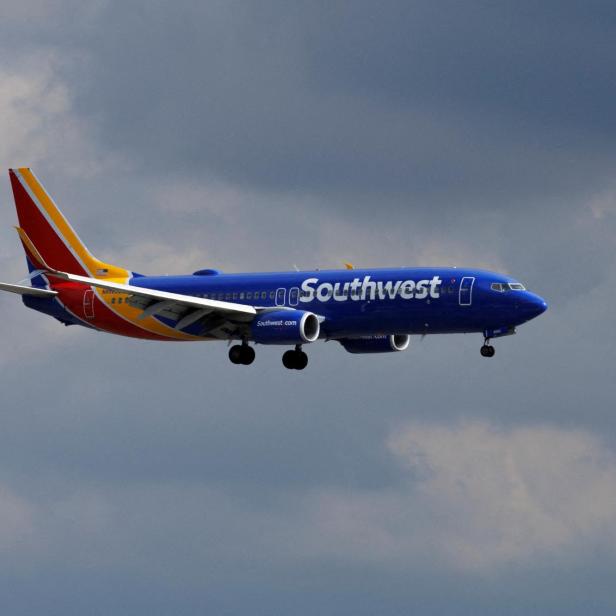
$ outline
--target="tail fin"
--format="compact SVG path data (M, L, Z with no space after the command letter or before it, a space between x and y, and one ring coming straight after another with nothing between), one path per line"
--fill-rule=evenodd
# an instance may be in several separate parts
M125 269L102 262L91 254L29 168L9 169L10 178L19 222L18 232L25 249L30 269L53 269L69 273L97 278L127 278L131 274Z

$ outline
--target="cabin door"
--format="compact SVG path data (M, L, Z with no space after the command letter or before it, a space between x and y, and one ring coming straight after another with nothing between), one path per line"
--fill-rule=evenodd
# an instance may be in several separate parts
M475 279L474 277L463 277L460 284L459 295L459 306L472 306L472 290L474 285Z
M83 306L84 314L85 318L89 319L93 319L95 317L94 310L94 291L91 289L89 289L84 292L83 301Z

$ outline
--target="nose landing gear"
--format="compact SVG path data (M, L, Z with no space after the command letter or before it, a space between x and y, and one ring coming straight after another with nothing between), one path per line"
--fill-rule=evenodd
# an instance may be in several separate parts
M493 357L495 354L495 348L489 344L490 340L490 339L486 337L484 341L484 343L480 350L481 355L484 357Z
M249 365L252 364L255 358L255 353L254 348L250 347L245 341L240 345L235 345L230 348L229 353L229 358L232 363L235 364Z
M302 370L307 366L308 362L308 357L306 353L301 350L301 345L297 345L294 350L290 350L285 352L282 357L282 362L286 369Z

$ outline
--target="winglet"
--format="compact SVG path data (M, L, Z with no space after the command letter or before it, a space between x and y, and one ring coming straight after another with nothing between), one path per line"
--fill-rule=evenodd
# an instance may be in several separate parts
M350 262L345 262L344 264L346 269L349 270L353 270L354 268L353 264L349 263Z

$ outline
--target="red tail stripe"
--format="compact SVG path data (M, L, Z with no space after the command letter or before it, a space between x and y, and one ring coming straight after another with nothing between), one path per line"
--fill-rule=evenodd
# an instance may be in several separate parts
M25 232L48 265L53 268L71 273L89 276L89 272L85 271L83 267L66 246L63 241L46 219L25 189L15 174L11 170L10 177L20 226Z

